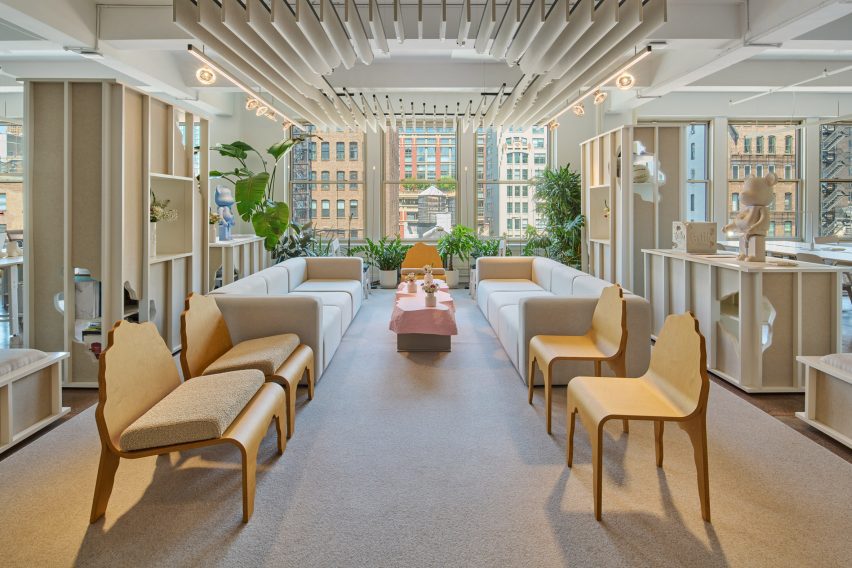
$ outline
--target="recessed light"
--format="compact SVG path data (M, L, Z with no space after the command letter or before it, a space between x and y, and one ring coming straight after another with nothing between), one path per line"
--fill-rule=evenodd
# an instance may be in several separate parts
M214 71L210 68L205 66L199 68L196 72L196 77L198 81L204 85L210 85L216 82L216 75Z
M635 78L631 73L625 72L619 76L616 80L616 86L621 90L627 90L634 86L635 82Z

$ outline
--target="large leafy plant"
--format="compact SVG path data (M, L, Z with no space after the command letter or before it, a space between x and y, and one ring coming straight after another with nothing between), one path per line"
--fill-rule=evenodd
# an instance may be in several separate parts
M277 169L282 158L298 143L312 135L305 135L282 140L267 148L268 158L248 144L241 141L216 145L212 149L224 157L234 159L237 163L236 167L229 171L211 170L209 174L211 178L220 178L231 182L235 188L235 199L238 213L244 221L251 222L256 234L264 238L265 249L274 251L280 240L290 228L290 211L287 203L275 201L273 194ZM248 161L251 154L257 155L262 166L262 171L255 171L249 168Z
M450 232L443 235L438 241L437 245L438 251L447 270L454 270L453 265L453 258L458 256L459 260L466 261L471 253L477 245L478 240L475 233L471 228L461 225L456 225Z
M370 265L384 271L398 270L402 265L406 254L411 246L403 243L399 237L392 239L385 236L375 242L369 238L365 239L365 244L357 246L351 248L351 254L362 254L366 262Z
M500 239L477 237L473 247L470 253L470 257L474 260L480 257L493 257L498 256L500 248Z
M579 173L571 170L569 165L553 169L547 168L541 176L533 180L533 185L537 207L544 221L544 229L539 232L529 226L527 236L528 240L524 248L524 255L540 254L567 265L579 267L581 263L581 248L582 244L581 231L585 221L581 211L581 177Z

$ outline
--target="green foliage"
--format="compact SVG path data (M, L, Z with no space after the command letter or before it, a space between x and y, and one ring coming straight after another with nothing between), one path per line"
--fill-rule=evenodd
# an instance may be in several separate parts
M290 210L286 203L274 201L273 194L277 169L281 159L298 143L314 135L307 134L300 136L282 140L269 147L266 152L272 159L272 167L270 171L268 161L261 153L245 142L239 141L213 146L212 150L227 158L233 158L239 165L230 171L211 170L208 176L226 180L233 184L235 189L234 194L238 213L243 220L251 223L257 235L264 238L264 245L266 249L275 253L282 239L292 227L289 222ZM262 171L256 172L249 168L247 161L251 153L256 154L262 165Z
M351 248L351 254L362 254L366 263L383 271L398 270L401 266L404 260L406 253L410 249L410 245L404 244L398 236L392 240L385 236L377 241L367 238L365 244L357 246Z
M434 180L430 180L409 178L400 180L400 184L403 189L412 190L422 190L434 185L436 187L440 190L446 192L451 192L456 190L458 184L457 180L451 177L441 177L440 179Z
M453 265L453 258L458 256L459 260L466 261L476 245L478 240L474 232L471 228L461 225L455 225L451 232L440 237L437 244L438 251L447 270L454 270Z
M480 237L476 239L473 249L472 248L470 255L473 260L480 257L488 257L499 256L500 239L489 239Z
M585 220L581 212L581 178L579 173L571 170L569 165L555 169L546 169L541 176L535 179L533 183L538 210L543 217L545 228L540 232L529 226L527 230L527 242L524 247L524 255L540 254L567 265L579 267L581 263L581 230L584 225Z

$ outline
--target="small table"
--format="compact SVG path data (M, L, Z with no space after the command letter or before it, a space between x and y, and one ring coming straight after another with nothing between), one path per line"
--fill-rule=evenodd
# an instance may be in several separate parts
M439 290L436 294L437 303L435 307L427 307L425 303L426 295L420 286L422 282L418 281L417 292L412 294L405 291L404 283L397 291L395 303L390 322L389 329L397 334L397 350L413 352L451 352L451 336L458 334L455 318L455 308L452 296L448 292L446 286L442 288L439 281Z

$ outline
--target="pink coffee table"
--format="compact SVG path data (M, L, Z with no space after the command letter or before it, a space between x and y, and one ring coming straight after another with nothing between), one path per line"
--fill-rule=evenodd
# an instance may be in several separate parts
M425 294L418 286L418 292L412 295L398 290L390 322L389 329L397 334L397 351L438 351L447 352L451 350L451 336L458 333L455 317L455 307L450 293L438 290L437 295L437 306L428 308L425 303Z

